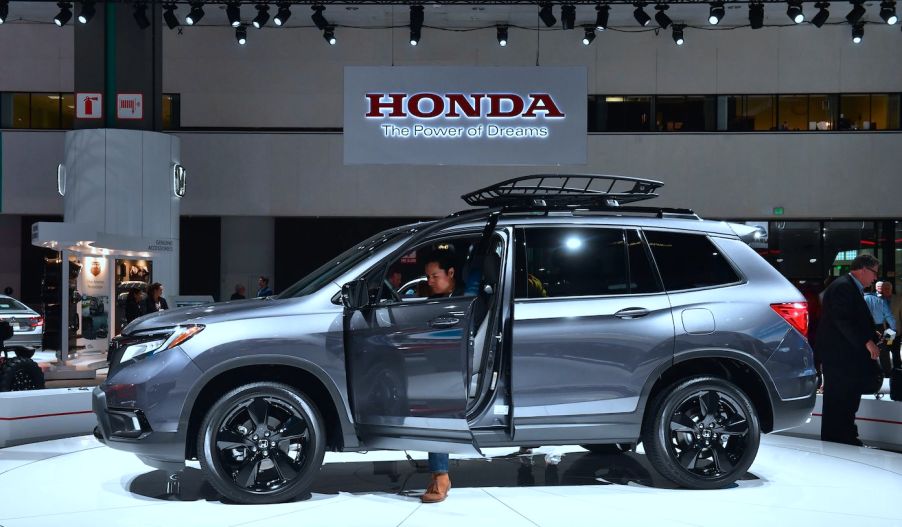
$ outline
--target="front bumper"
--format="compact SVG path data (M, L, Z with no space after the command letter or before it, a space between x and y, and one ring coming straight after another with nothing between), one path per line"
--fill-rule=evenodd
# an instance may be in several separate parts
M200 370L179 347L172 349L125 366L115 372L106 382L94 389L92 400L93 409L98 421L98 429L95 434L106 445L116 449L133 452L147 464L156 468L172 468L184 465L186 446L186 430L179 426L179 419L186 402L188 391L200 374Z

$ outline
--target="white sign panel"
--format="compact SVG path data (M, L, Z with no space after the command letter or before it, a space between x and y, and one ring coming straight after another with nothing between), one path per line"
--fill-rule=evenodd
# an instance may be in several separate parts
M139 120L143 118L143 94L117 94L117 118L121 120Z
M587 127L587 73L585 67L345 67L344 84L344 164L485 165L580 165L586 163Z
M101 93L76 93L76 118L81 119L101 119L102 115L103 97Z

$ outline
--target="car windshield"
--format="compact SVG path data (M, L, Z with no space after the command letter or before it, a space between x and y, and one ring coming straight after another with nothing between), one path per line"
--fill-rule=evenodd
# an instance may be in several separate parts
M408 225L394 228L383 231L362 242L356 244L332 260L312 272L276 296L280 299L305 296L317 291L329 282L333 282L340 276L356 265L375 254L376 249L409 233L417 228Z
M0 311L27 311L30 309L28 307L14 299L6 297L7 298L0 298Z

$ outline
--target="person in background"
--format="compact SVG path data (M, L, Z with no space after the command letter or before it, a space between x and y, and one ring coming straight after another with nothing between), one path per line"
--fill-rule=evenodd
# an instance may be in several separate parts
M236 284L235 286L234 293L231 295L230 300L239 300L246 299L246 287L241 284Z
M273 291L269 286L269 281L268 277L261 275L258 279L258 284L259 288L256 297L260 298L269 296L273 295Z
M863 295L864 288L872 285L878 277L879 262L873 255L861 254L852 261L850 273L834 280L825 291L821 308L821 318L815 345L821 360L825 381L822 416L821 440L862 446L855 423L855 415L859 407L864 388L874 371L874 362L878 359L879 353L871 314Z
M902 295L898 294L893 294L891 291L891 298L890 302L892 315L897 323L902 322ZM893 343L891 348L892 364L893 368L902 368L902 357L900 357L900 348L902 348L902 336L897 335Z
M396 291L401 287L402 283L402 273L399 267L393 265L393 266L389 268L387 275L387 279L392 286Z
M865 294L865 300L868 305L873 319L875 331L882 336L886 328L897 331L896 322L891 309L892 283L888 281L882 280L875 283L875 291ZM886 377L891 374L892 366L889 347L881 347L881 352L879 361Z
M3 293L4 295L12 297L14 291L12 287L11 286L7 286L6 288L5 286Z
M127 297L125 303L125 320L127 324L139 317L144 315L144 303L142 300L142 294L140 290L136 288L128 289Z
M163 293L163 285L157 282L154 282L149 286L147 298L145 302L144 314L149 314L168 309L168 305L165 299L162 295Z

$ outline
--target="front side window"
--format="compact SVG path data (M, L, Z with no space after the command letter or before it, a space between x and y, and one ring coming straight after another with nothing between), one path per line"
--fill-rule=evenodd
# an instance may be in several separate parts
M693 289L737 283L741 280L719 249L703 234L695 234L646 230L645 235L651 248L665 287L669 291Z
M527 298L568 297L627 294L629 290L624 233L619 229L555 227L542 228L528 228L524 230L526 269L525 293Z

